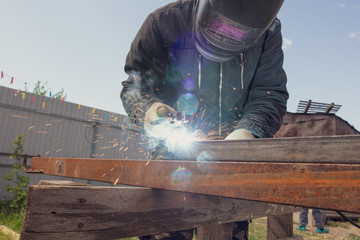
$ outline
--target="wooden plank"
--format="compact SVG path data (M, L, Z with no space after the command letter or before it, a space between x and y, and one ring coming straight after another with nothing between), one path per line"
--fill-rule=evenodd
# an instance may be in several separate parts
M186 149L179 147L175 149L174 159L185 160L195 160L205 158L205 160L228 161L245 161L268 162L290 162L294 163L298 162L305 163L360 163L360 135L345 136L332 136L310 137L295 137L279 138L259 139L220 141L205 141L195 142L191 147Z
M197 236L196 234L197 240L231 240L233 239L232 232L235 223L228 223L226 224L210 224L205 226L201 226L197 228Z
M169 191L144 188L134 188L75 186L37 185L39 186L30 186L25 217L21 239L25 240L72 239L99 239L103 240L159 233L178 230L194 228L206 224L217 224L237 221L272 215L288 213L299 211L299 208L274 204L260 203L235 199Z
M90 186L90 184L83 183L74 181L66 180L40 180L38 184L39 185L49 185L66 186Z
M293 205L360 213L360 164L275 163L253 162L186 161L164 160L158 161L136 160L84 159L60 158L33 158L32 167L43 170L46 174L110 182L118 184L123 184L211 195Z
M267 219L267 240L274 240L285 239L289 237L293 236L293 214L291 214L293 213L275 216L269 216Z

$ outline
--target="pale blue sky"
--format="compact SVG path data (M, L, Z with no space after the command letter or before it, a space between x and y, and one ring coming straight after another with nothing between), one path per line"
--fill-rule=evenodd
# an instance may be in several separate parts
M68 96L67 101L118 113L125 113L119 96L122 81L127 78L123 70L124 62L132 40L147 15L155 9L173 1L167 0L134 0L130 1L116 0L0 0L0 71L4 72L5 78L0 80L0 86L24 89L24 82L28 83L30 91L38 79L43 82L49 81L47 86L54 92L63 88ZM312 100L318 102L335 103L343 106L336 114L360 130L360 113L358 105L360 101L359 85L360 57L360 0L286 0L278 16L282 22L283 30L285 61L284 67L288 77L288 88L290 95L288 111L295 112L299 100ZM11 77L14 77L14 84L10 85Z

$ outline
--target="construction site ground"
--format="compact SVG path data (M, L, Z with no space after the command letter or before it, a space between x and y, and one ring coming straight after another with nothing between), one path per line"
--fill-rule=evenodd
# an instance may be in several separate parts
M325 226L325 228L328 228L330 232L326 234L320 234L316 233L316 227L314 227L309 224L307 227L307 231L302 231L296 230L296 226L298 225L298 221L294 221L293 230L295 235L302 235L304 240L322 239L333 240L360 240L360 229L347 222L340 221L336 220L329 220ZM257 218L259 219L254 219L250 225L250 229L249 240L259 240L266 239L266 226L267 218Z

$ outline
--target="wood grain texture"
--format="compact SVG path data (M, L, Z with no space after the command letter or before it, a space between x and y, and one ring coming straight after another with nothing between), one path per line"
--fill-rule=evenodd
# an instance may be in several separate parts
M267 240L274 240L285 239L289 237L293 236L293 215L291 214L283 214L285 215L275 216L269 216L267 219Z
M134 188L75 186L61 186L39 185L30 187L27 206L21 239L27 240L31 239L111 239L159 233L198 227L202 225L225 223L265 216L283 214L299 211L299 208L274 204L260 203L235 199L169 191L144 188Z

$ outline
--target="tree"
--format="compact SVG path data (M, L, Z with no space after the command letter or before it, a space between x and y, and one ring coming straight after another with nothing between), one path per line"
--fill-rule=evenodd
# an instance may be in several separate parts
M42 83L41 81L37 81L33 90L33 93L43 96L47 95L47 94L51 91L46 88L46 84L49 82ZM67 95L65 93L64 95L64 91L63 87L60 91L53 93L52 97L59 100L63 100L62 99L67 97ZM28 88L25 86L26 90ZM24 84L26 85L26 83Z

